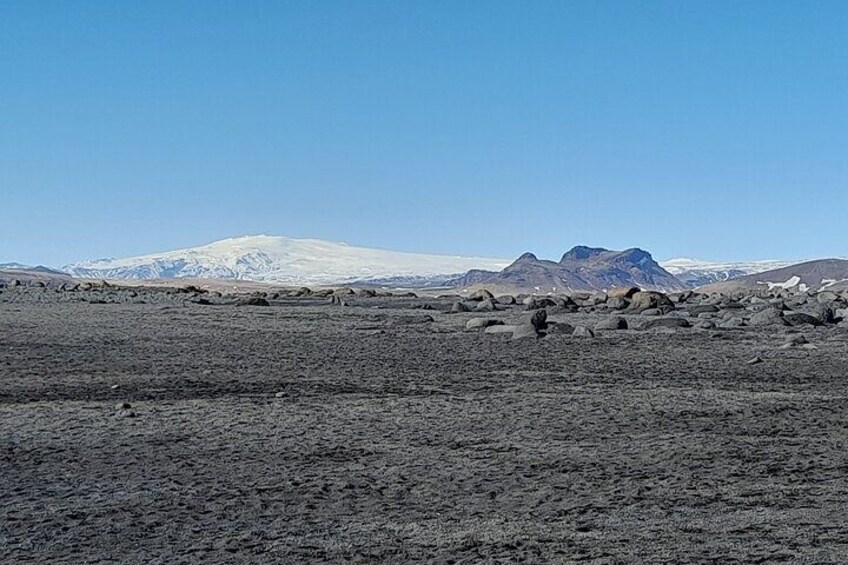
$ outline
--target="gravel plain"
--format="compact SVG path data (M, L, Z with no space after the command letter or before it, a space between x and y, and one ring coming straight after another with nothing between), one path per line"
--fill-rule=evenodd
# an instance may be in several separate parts
M0 558L5 563L831 563L848 563L848 329L841 327L623 330L598 332L594 339L553 333L541 339L511 340L508 335L464 330L474 313L448 314L452 302L433 298L350 298L345 307L309 297L270 300L270 306L202 305L181 294L118 290L100 293L12 287L0 292ZM608 315L582 312L551 315L552 320L591 324ZM519 305L485 315L509 322L524 313ZM812 347L780 347L796 334L806 337Z

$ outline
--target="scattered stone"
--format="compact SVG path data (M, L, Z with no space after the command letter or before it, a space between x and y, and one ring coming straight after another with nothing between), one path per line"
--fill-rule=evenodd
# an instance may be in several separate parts
M522 339L533 338L537 339L541 337L541 335L533 325L529 324L523 324L515 327L513 333L512 340L517 340Z
M484 318L472 318L466 322L466 330L472 330L476 329L485 328L495 325L503 325L503 321Z
M618 316L613 316L597 323L594 327L595 330L624 330L628 329L628 324L626 320L622 317Z
M719 312L719 308L714 305L706 304L704 305L697 305L689 307L685 310L692 316L697 316L703 314L707 314Z
M749 365L754 365L759 364L764 362L763 359L758 356L747 361L748 366Z
M781 349L787 349L802 346L811 345L805 336L801 335L797 335L792 337L785 343L781 347Z
M479 289L470 295L469 300L480 301L488 299L493 299L494 295L489 291L485 289Z
M731 317L718 325L718 327L725 329L733 329L742 327L746 326L745 321L741 318L735 317Z
M674 317L663 317L659 318L656 318L645 321L641 326L643 330L659 328L688 328L692 326L686 319Z
M518 326L512 325L498 324L489 326L484 329L484 333L489 334L509 333L513 333Z
M537 330L541 331L547 329L547 311L543 309L534 311L532 314L526 314L520 317L520 324L528 324L532 326Z
M531 297L529 301L525 301L525 310L535 310L544 308L549 307L553 307L558 305L553 299L549 298L535 298Z
M390 320L389 325L395 326L410 325L415 325L431 323L435 321L433 317L429 315L424 314L422 315L403 315L395 317Z
M247 297L239 299L236 303L236 306L260 306L267 307L271 305L268 300L262 297Z
M809 325L816 326L820 326L824 324L818 318L806 313L800 312L792 312L784 314L784 318L790 325L795 326Z
M664 314L675 309L674 303L663 293L654 291L640 291L632 294L631 298L630 310L637 312L642 312L649 309L660 309Z
M572 334L573 337L586 338L594 338L595 334L593 330L585 326L576 326L573 331Z
M621 297L613 297L611 296L605 304L608 309L619 310L623 310L629 308L630 302L627 298Z
M779 308L770 307L751 316L749 321L749 325L758 327L763 326L785 326L790 324L784 319L783 313Z
M570 324L562 322L547 322L546 334L551 334L572 335L574 331L575 327Z
M622 287L613 289L607 294L611 298L615 298L630 299L642 290L637 287Z
M276 398L283 398L287 396L287 393L283 391L278 391L280 392L276 392L274 396Z
M495 303L492 298L485 298L479 302L475 308L475 311L482 312L488 312L495 311L497 308Z
M457 301L458 302L454 302L451 308L451 313L459 313L471 311L470 310L464 303Z

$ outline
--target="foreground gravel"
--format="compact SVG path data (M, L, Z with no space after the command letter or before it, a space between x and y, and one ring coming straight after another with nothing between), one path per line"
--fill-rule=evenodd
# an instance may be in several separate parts
M410 563L548 562L629 563L848 563L848 401L848 329L711 331L691 329L599 332L593 340L554 334L539 340L510 341L508 336L463 331L472 315L419 310L423 299L361 299L344 308L305 300L273 301L270 307L195 304L176 297L93 304L48 291L6 291L0 312L0 559L5 563ZM817 349L781 348L786 336L802 333ZM593 320L590 315L566 314L558 319L575 324ZM509 321L520 316L518 308L489 315Z

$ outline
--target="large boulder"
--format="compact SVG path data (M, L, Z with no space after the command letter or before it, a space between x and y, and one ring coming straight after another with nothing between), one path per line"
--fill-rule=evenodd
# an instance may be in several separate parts
M527 324L532 326L539 331L543 330L547 328L547 310L541 309L528 314L524 314L520 319L520 324Z
M785 326L790 324L784 319L782 311L776 308L770 307L770 308L763 310L752 315L748 322L750 326L760 327L767 326Z
M479 302L475 307L475 311L480 312L488 312L495 311L497 308L495 301L491 298L486 298Z
M489 291L485 289L479 289L470 295L469 298L471 300L478 301L482 301L488 299L493 299L494 295Z
M470 311L469 307L462 302L458 301L454 302L451 308L451 313L461 313Z
M543 336L539 332L533 325L529 324L522 324L515 327L512 337L512 340L528 339L529 338L537 339Z
M557 302L550 298L540 298L532 297L528 300L525 300L525 310L535 310L550 307L558 306Z
M629 299L642 290L636 287L621 287L619 288L615 288L608 292L608 296L611 298L624 298Z
M803 312L790 312L785 314L784 313L784 318L790 325L795 326L809 325L816 326L821 326L823 323L819 318Z
M657 309L667 313L675 309L674 303L663 293L654 291L640 291L633 294L630 298L631 302L629 308L631 311L640 312L651 309Z

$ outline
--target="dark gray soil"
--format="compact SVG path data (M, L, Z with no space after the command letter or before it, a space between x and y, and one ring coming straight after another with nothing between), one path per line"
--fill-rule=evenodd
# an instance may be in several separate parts
M102 304L44 289L6 290L0 294L0 558L5 563L481 563L847 563L848 555L848 332L844 327L743 329L714 332L691 328L599 332L594 340L561 334L512 342L507 335L464 331L466 321L481 314L444 314L451 304L433 301L434 311L415 309L424 299L358 298L344 308L309 299L271 300L271 306L197 305L178 296L133 297ZM562 314L552 318L575 325L602 318L588 314ZM795 334L804 335L817 349L779 347ZM518 307L486 316L516 321L522 312Z

